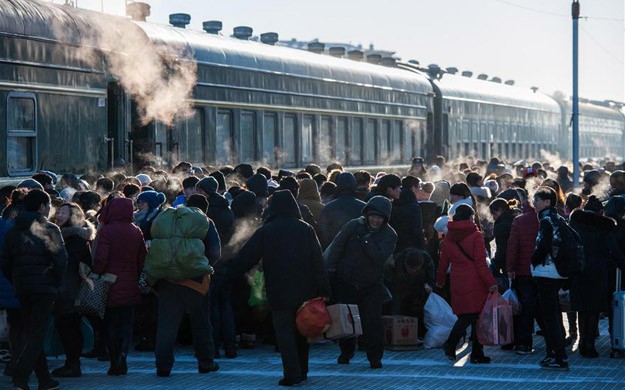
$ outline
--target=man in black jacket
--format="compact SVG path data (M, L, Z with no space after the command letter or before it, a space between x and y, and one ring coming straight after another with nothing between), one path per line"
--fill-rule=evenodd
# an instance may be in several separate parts
M196 185L196 192L206 197L209 203L207 215L215 224L221 241L221 245L225 247L230 240L234 232L234 215L226 198L217 193L218 187L218 183L216 179L210 175L200 180Z
M60 383L53 380L49 372L43 349L46 331L52 315L55 295L63 288L68 257L59 228L46 220L50 210L50 196L43 191L34 188L24 197L24 210L17 216L14 227L6 233L4 245L0 254L0 263L3 273L14 285L21 305L20 310L21 321L24 325L21 343L16 349L14 360L14 374L13 379L14 389L28 389L28 381L33 368L38 379L40 390L57 389Z
M420 179L413 176L405 176L401 182L401 189L399 198L392 201L392 209L389 223L397 233L397 244L395 250L396 253L408 248L425 249L423 224L422 221L422 214L420 206L417 201L416 193L420 184Z
M279 381L279 385L290 386L307 379L308 365L308 344L306 338L299 334L294 320L298 309L304 301L318 296L329 297L330 291L328 279L324 269L321 248L314 230L310 225L302 221L297 202L289 190L279 190L274 193L267 211L264 225L258 229L241 250L236 258L227 265L225 280L230 281L249 270L262 259L262 266L265 278L267 297L272 312L275 332L282 359L284 378Z

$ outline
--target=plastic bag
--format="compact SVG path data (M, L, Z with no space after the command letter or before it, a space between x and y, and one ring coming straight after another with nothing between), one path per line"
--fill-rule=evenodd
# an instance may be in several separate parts
M316 338L329 329L331 324L331 319L323 297L318 297L304 302L297 312L296 317L296 325L301 335L308 338Z
M504 345L513 343L513 321L512 306L497 292L488 295L483 309L479 317L477 327L477 333L478 341L483 345L487 346Z
M448 338L451 331L457 320L457 316L453 314L452 310L448 303L440 296L435 293L430 293L424 307L424 322L427 329L424 339L424 347L429 349L441 347Z
M250 296L248 300L248 305L252 307L260 306L267 304L267 297L265 285L264 272L260 269L256 268L253 272L251 276L251 289Z
M521 305L517 295L515 291L511 288L509 288L504 292L502 296L512 307L513 316L514 315L519 315L521 312ZM510 286L512 285L510 282Z

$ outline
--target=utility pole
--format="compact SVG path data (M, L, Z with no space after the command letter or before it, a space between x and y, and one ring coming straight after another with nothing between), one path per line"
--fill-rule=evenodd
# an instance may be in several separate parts
M578 84L578 23L580 12L580 7L579 0L573 0L572 6L573 36L573 84L572 107L572 116L571 120L572 128L572 148L573 170L573 183L575 189L579 186L580 171L579 162L579 107Z

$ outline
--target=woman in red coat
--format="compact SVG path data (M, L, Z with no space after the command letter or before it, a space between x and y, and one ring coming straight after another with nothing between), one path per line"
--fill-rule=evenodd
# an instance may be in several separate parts
M93 272L98 274L109 273L117 276L116 282L110 287L104 321L107 337L107 343L111 361L107 375L125 375L127 371L126 358L132 338L134 311L134 306L140 302L140 291L138 286L139 276L143 268L147 251L141 230L132 223L133 217L133 204L131 199L125 198L114 198L104 206L100 215L100 221L104 225L99 231L96 244Z
M458 318L444 346L445 354L451 361L456 359L456 347L461 337L465 335L467 327L471 324L472 332L472 353L470 359L471 363L490 363L490 358L484 355L483 346L479 343L476 332L478 317L483 308L489 291L497 291L497 284L486 263L486 252L482 234L477 228L473 219L476 212L468 205L461 205L456 210L452 220L448 224L448 232L443 241L441 249L441 255L437 277L437 284L441 287L444 283L447 270L451 263L451 276L450 274L452 308Z

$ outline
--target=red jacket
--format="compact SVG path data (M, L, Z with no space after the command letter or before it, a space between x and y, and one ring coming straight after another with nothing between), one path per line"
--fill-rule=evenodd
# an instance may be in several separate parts
M132 200L127 198L114 198L103 209L101 215L101 221L104 225L99 232L97 238L93 271L98 274L107 273L116 275L117 279L110 289L107 303L107 307L116 307L133 305L140 302L140 292L138 284L139 276L143 268L147 251L141 230L132 224L133 212Z
M537 236L539 229L539 221L534 209L527 202L524 206L524 214L517 217L513 220L512 226L508 242L507 255L507 268L508 272L515 272L516 276L531 276L531 257L534 251Z
M472 221L465 221L448 221L448 233L444 238L441 249L441 254L437 278L437 284L442 285L445 281L445 276L449 265L451 264L451 273L450 277L451 287L451 301L454 314L460 314L481 313L488 294L488 288L497 284L486 264L486 253L483 236ZM472 258L470 259L465 256L458 245Z

